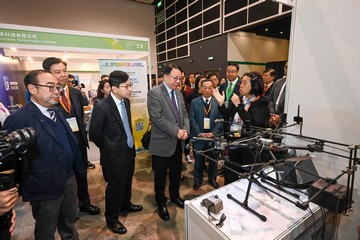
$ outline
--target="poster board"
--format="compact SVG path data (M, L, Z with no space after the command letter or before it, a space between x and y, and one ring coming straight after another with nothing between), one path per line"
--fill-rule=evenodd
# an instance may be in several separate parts
M149 117L147 111L147 78L147 65L146 61L132 60L106 59L99 59L100 68L100 75L105 74L109 75L112 71L119 70L123 71L127 73L133 85L130 99L131 105L132 126L133 130L133 134L135 142L135 148L138 150L142 149L141 139L143 135L147 129L149 122Z

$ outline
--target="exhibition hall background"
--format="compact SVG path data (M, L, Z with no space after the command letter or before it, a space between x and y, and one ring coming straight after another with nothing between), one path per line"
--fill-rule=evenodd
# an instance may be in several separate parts
M359 8L360 3L356 0L350 0L345 3L341 3L335 0L324 1L318 0L300 0L296 4L298 8L292 25L296 35L290 39L290 50L284 53L280 53L281 57L289 55L289 70L288 105L290 120L296 113L297 105L301 105L304 118L304 133L346 143L359 143L360 129L357 125L360 121L359 95L357 91L359 84L357 80L356 71L358 63L356 54L360 51L358 44L360 37L360 30L349 27L353 24L360 21L360 16L356 12ZM3 23L52 28L144 37L150 38L150 68L152 73L156 74L157 70L154 11L153 6L129 1L123 1L109 0L104 2L80 0L76 1L64 0L60 2L46 2L39 0L27 1L7 1L1 4L0 13L0 22ZM356 227L359 223L359 193L355 192L355 203L354 211L351 216L342 218L338 235L340 239L355 239ZM320 174L324 176L330 176L344 168L345 164L336 158L326 159L321 159L321 154L317 154L322 161L314 161ZM238 37L230 34L225 37L220 36L211 40L222 44L227 43L226 52L230 48L229 39ZM207 44L199 42L190 47L201 49L209 49ZM222 68L226 65L227 60L220 56L214 58L224 61ZM197 66L198 61L195 59L190 67ZM358 190L360 185L357 177L355 185ZM242 71L248 68L240 66ZM205 70L200 66L200 71Z

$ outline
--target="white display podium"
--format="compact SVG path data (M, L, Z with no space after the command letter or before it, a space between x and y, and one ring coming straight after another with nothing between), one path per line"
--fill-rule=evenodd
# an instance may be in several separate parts
M243 208L237 203L226 196L230 194L242 203L244 201L249 180L243 179L186 202L185 200L185 218L186 238L190 240L211 239L230 239L234 240L239 239L245 240L264 239L294 239L308 230L312 235L316 230L316 221L323 216L324 212L320 211L320 207L310 202L308 210L302 210L290 202L273 193L268 194L258 185L253 183L248 200L248 206L260 214L266 216L268 221L264 222L251 212ZM216 227L217 221L210 221L206 208L201 205L202 200L213 195L217 195L223 202L223 209L219 214L211 214L219 220L222 213L226 214L226 220L221 228ZM284 193L268 184L262 183L265 186L296 202L299 200L289 195ZM301 200L306 201L308 197L304 194L297 192L300 196ZM237 227L230 228L230 224ZM241 225L240 230L237 225Z

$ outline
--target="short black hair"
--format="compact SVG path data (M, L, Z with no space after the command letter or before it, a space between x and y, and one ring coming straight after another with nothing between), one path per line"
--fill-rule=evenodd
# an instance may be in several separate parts
M74 75L70 74L68 74L68 78L71 79L71 78L75 80L75 79Z
M208 78L204 80L199 84L202 86L203 86L203 83L206 82L211 82L213 86L213 82Z
M118 86L122 83L124 83L129 79L129 75L125 72L120 70L115 70L109 74L109 83L111 87L115 86L116 87L120 87Z
M181 72L183 72L182 68L176 64L172 63L168 63L170 64L166 64L163 73L164 71L164 75L169 75L170 73L173 69L177 69Z
M163 72L159 72L158 74L158 78L163 78L164 77L164 73Z
M275 77L276 75L276 74L275 70L271 68L268 68L264 70L263 73L270 73L268 74L272 77Z
M53 64L57 64L62 63L67 67L67 63L61 59L59 58L53 57L49 57L51 58L47 58L43 61L42 66L44 70L50 71L50 69Z
M207 75L207 79L209 79L213 76L216 76L216 78L219 78L217 74L213 72L211 72Z
M256 96L262 96L263 94L264 88L264 84L262 76L261 77L260 73L253 71L254 72L250 72L244 73L243 77L246 76L250 78L251 87L251 91L250 92Z
M228 63L226 69L228 66L232 66L236 67L237 71L239 71L239 65L237 63L233 62L230 62Z
M27 86L30 84L32 84L34 85L38 83L38 76L41 74L45 73L49 73L52 74L50 72L45 70L40 69L34 70L33 70L28 73L24 78L24 84L27 90Z

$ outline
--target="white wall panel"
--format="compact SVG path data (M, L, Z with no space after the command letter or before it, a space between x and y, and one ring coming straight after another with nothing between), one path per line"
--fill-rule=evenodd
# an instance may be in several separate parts
M357 12L360 8L360 1L356 0L341 1L335 0L297 0L293 17L292 36L290 44L290 55L288 81L291 83L287 85L289 95L287 100L288 110L288 120L291 124L293 117L297 112L297 106L301 105L301 115L304 119L303 135L325 139L348 144L360 144L360 96L359 92L360 84L358 70L360 62L358 57L360 50L360 28L356 26L360 21L360 16ZM337 239L357 239L356 227L360 221L360 214L359 193L354 194L354 211L347 217L342 217ZM346 159L316 154L320 156L314 162L319 172L326 177L334 177L346 169L347 163ZM355 187L358 187L360 182L359 173L357 172ZM347 154L340 151L341 155ZM340 183L345 184L344 179Z

